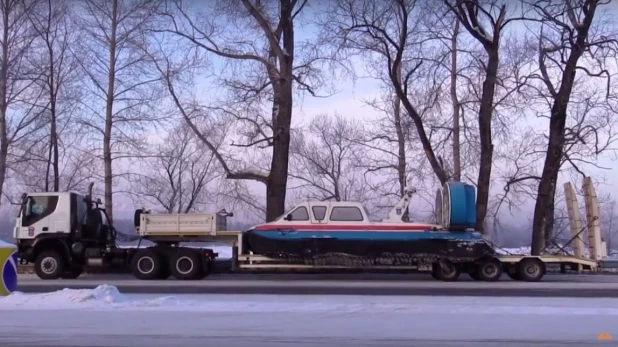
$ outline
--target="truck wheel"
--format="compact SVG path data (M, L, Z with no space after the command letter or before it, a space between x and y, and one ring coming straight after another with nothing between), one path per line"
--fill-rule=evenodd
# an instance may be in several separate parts
M545 265L542 261L536 258L524 258L518 263L517 268L517 274L520 280L528 282L536 282L540 281L545 274L546 270Z
M50 250L41 252L35 259L35 272L40 279L47 280L56 279L60 278L65 271L66 265L65 260L60 253L54 250Z
M150 280L159 279L160 277L163 263L160 255L156 251L149 249L139 249L136 253L131 260L131 270L135 277L141 280Z
M445 281L456 281L460 275L461 271L460 271L459 267L452 263L447 261L443 261L442 263L434 263L432 270L432 277L438 280Z
M502 263L498 260L494 258L485 259L479 263L476 271L476 275L481 281L494 282L499 280L503 272Z
M196 251L180 248L175 253L170 260L170 271L173 277L179 280L191 280L202 279L204 276L204 272L200 256Z

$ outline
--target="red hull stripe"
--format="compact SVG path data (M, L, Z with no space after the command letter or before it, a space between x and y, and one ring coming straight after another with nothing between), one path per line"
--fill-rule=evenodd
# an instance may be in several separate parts
M263 224L254 228L254 230L268 230L293 229L297 231L373 231L426 231L434 228L434 225L386 225L382 224L366 225L344 225L310 224L312 225L304 224Z

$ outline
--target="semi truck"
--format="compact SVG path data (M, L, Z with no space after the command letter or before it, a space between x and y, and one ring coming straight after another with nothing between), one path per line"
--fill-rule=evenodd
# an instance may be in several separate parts
M286 242L287 254L255 254L248 245L248 231L227 231L227 219L234 214L223 210L215 213L157 214L145 209L136 210L134 216L135 236L129 236L118 232L110 222L107 213L100 200L92 200L92 184L87 195L74 192L36 192L24 194L14 230L20 264L33 264L34 271L39 278L46 280L62 278L71 279L79 277L86 269L94 267L123 270L129 269L138 280L166 279L172 277L178 280L200 280L208 275L218 254L210 248L197 245L205 242L220 241L229 242L232 246L231 270L235 272L337 270L361 269L365 271L388 270L411 272L428 272L436 279L444 281L456 281L463 272L475 280L496 281L505 273L514 280L527 281L540 281L546 273L548 264L557 264L564 270L595 271L599 268L599 259L568 255L504 255L493 251L476 259L469 258L451 245L421 256L401 254L371 256L372 242L362 244L363 254L353 257L302 255L320 250L314 239L296 237L303 226L299 224L299 211L312 211L306 215L307 226L304 230L324 230L330 225L339 238L343 229L358 229L364 225L357 218L354 225L342 219L341 213L335 218L336 211L359 211L359 218L368 218L363 206L353 202L308 202L300 204L277 220L252 229L270 237L280 244ZM414 189L407 189L404 196L377 230L388 229L401 236L402 223L399 219L408 208ZM153 246L132 248L121 247L118 243L119 236L141 242L150 241ZM452 224L456 214L445 212L444 207L457 206L457 202L450 199L441 200L440 212ZM429 238L451 237L453 232L435 227ZM473 239L453 236L464 241L461 247L470 249ZM288 252L302 242L304 248L295 255ZM457 251L464 256L458 258L454 255ZM377 228L374 223L368 222L371 228Z

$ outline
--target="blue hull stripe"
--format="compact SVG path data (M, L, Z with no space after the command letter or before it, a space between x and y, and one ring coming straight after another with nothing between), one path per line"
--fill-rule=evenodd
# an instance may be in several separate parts
M432 231L418 232L398 232L370 231L366 232L362 231L297 231L274 231L254 230L253 233L264 237L281 240L298 239L325 238L351 240L398 240L405 241L438 239L447 240L458 240L479 241L483 240L482 234L475 232L436 232Z

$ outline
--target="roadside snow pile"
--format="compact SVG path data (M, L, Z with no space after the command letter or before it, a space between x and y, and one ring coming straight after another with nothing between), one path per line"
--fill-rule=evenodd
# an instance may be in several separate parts
M291 295L287 296L269 295L220 295L204 294L161 297L145 294L132 294L122 295L114 285L101 285L94 289L66 289L56 292L41 294L26 294L17 292L0 299L0 312L11 310L106 310L190 312L229 313L313 313L330 313L339 314L364 312L369 313L406 314L423 314L427 313L452 314L556 315L603 315L618 316L618 299L579 299L575 301L570 298L463 297L399 296L395 297L375 296L337 296Z
M17 306L36 307L52 309L57 309L61 307L74 308L80 308L95 305L99 305L125 303L130 302L118 290L115 286L105 284L99 286L94 289L72 289L66 288L62 290L54 292L38 294L25 294L21 292L13 292L8 296L0 299L0 307L7 306Z

